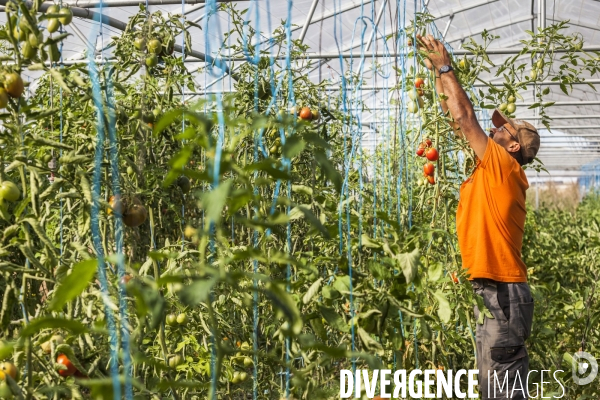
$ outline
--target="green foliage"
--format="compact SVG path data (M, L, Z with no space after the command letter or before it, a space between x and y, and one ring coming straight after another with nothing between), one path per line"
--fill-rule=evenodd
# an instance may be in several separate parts
M8 343L0 346L0 354L30 374L15 384L31 397L112 398L106 307L117 310L119 295L126 296L130 314L127 324L117 312L117 328L130 330L134 392L141 396L208 398L214 367L219 398L241 398L253 389L251 375L256 365L259 392L278 399L285 391L277 374L289 367L293 395L298 398L328 398L339 383L338 371L355 361L358 367L425 368L473 368L474 356L472 306L479 302L461 270L453 220L460 185L475 164L466 143L453 137L447 116L438 113L438 93L426 86L415 124L395 124L388 141L371 153L359 151L349 138L359 126L340 98L332 97L325 108L321 86L309 81L310 61L289 70L263 56L255 63L243 63L235 73L235 92L217 101L210 97L183 104L179 93L199 90L179 56L172 54L173 39L183 32L188 53L192 23L181 24L180 16L146 12L144 8L129 20L126 31L110 43L118 62L98 69L103 87L102 112L96 112L87 70L82 64L53 69L36 58L24 61L12 33L11 19L1 31L5 53L17 62L13 69L45 71L33 96L11 101L1 118L0 179L15 182L23 195L20 201L0 203L1 330ZM599 230L598 199L587 198L574 215L546 210L530 212L523 251L538 305L530 353L533 366L559 368L565 354L598 342L597 295ZM125 278L114 272L116 220L123 211L111 197L112 178L119 178L122 204L144 205L149 217L141 226L124 230ZM100 155L101 199L93 199L92 189L98 145L94 120L106 123L114 118L116 124L119 177L112 176L107 140ZM422 180L422 160L411 151L427 136L440 151L435 186ZM109 285L106 300L94 278L97 259L90 233L91 220L98 217ZM468 85L491 63L484 48L471 45L473 68L458 71L460 79ZM254 36L253 26L245 23L245 12L223 3L220 10L231 15L231 37ZM485 107L527 87L515 81L521 67L502 64L514 86L493 92L479 106ZM62 378L54 367L58 351L68 356L87 379ZM554 45L568 46L573 40L554 27L540 34ZM306 106L322 114L318 121L299 120L292 107ZM156 66L144 66L150 40L160 39ZM272 45L280 52L288 47L283 25L276 28ZM257 49L235 40L223 50L254 55ZM66 339L48 354L39 346L58 333ZM289 44L292 59L303 59L307 47L296 41ZM523 47L547 52L536 36ZM34 14L18 3L35 34ZM176 184L183 175L191 180L189 192ZM423 71L422 65L403 78L410 82ZM597 388L579 388L582 395L597 396ZM431 19L423 14L416 23L419 30ZM65 38L55 35L45 42L47 47ZM98 201L102 212L92 216L93 202ZM114 108L109 99L109 81L114 89ZM577 47L567 47L571 65ZM566 83L574 82L583 70L576 70ZM585 71L596 67L586 57ZM359 76L348 76L348 83L358 83ZM456 284L449 273L456 273L462 283ZM281 82L280 92L274 92L274 82ZM367 109L359 101L351 109Z

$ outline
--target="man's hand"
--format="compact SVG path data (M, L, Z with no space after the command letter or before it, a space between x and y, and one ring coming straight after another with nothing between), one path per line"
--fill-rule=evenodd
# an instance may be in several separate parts
M450 56L445 47L442 43L437 40L431 35L423 36L417 35L418 42L422 44L421 49L428 51L428 55L425 60L425 64L428 69L434 67L436 71L444 65L451 65L451 61Z

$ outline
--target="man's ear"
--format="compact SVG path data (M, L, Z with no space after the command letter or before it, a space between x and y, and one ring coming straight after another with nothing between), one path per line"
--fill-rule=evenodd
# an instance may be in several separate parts
M520 151L520 144L517 142L512 141L510 145L509 143L507 150L512 153L516 153L516 152Z

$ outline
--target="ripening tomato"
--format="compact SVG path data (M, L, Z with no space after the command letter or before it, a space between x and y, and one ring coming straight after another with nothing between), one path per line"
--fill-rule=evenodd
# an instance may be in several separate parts
M415 86L416 88L420 88L424 86L424 79L419 77L415 79Z
M124 202L122 201L120 196L114 196L114 195L109 197L109 204L110 206L107 210L107 214L110 215L114 213L118 215L122 213L124 206Z
M77 369L72 363L66 355L62 354L57 357L57 363L62 365L66 367L66 369L61 369L58 371L60 375L64 377L71 376L77 371Z
M315 109L316 110L312 110L312 120L316 121L320 119L320 114L319 110Z
M432 146L432 142L431 139L427 138L425 139L425 143L427 147L431 147Z
M139 204L134 204L128 207L123 216L123 222L126 226L131 227L136 227L140 225L146 221L147 217L147 210L143 205Z
M301 119L306 120L311 120L312 118L312 112L309 107L303 107L300 111L299 116Z
M4 77L4 86L7 92L11 97L16 98L20 98L24 91L24 84L22 79L20 75L14 72L9 72Z
M432 176L427 176L427 180L429 183L429 184L433 185L435 184L435 180L434 176L430 175Z
M127 285L132 278L133 277L129 274L124 274L120 281L120 283L123 285Z
M454 283L459 283L459 280L456 272L452 272L451 274L451 278Z
M438 151L434 148L430 148L426 153L426 158L430 161L437 161L439 157Z
M431 176L433 175L435 170L435 166L431 163L426 163L424 166L424 172L427 176Z
M10 362L5 362L0 364L0 380L5 380L6 375L10 376L13 380L17 380L17 371L18 373L16 366Z
M53 335L49 340L45 342L40 345L41 348L44 353L49 354L51 353L52 345L52 341L56 347L57 346L64 343L64 338L60 335Z
M425 148L420 146L419 147L416 152L417 155L421 157L424 157Z

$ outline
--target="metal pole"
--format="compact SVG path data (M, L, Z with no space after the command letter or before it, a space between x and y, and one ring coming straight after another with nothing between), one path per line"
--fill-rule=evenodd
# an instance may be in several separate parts
M369 51L370 48L376 36L376 31L382 16L383 15L385 6L388 0L384 0L376 17L375 26L374 24L373 30L367 44L365 51Z
M442 40L444 40L452 22L454 18L454 14L451 14L444 30L442 34Z
M102 7L134 7L142 4L146 4L146 1L134 0L104 0L102 3ZM67 5L80 8L99 8L101 2L95 0L91 1L79 0L63 0L63 5ZM181 0L148 0L148 5L181 5ZM207 0L184 0L185 4L191 5L200 4L205 4ZM233 0L219 0L220 3L235 1ZM250 0L234 0L236 1L248 1Z
M538 26L541 30L546 29L546 0L538 0Z
M315 11L319 0L313 0L311 7L307 16L306 22L305 23L300 34L299 41L303 42L309 26L313 17Z

